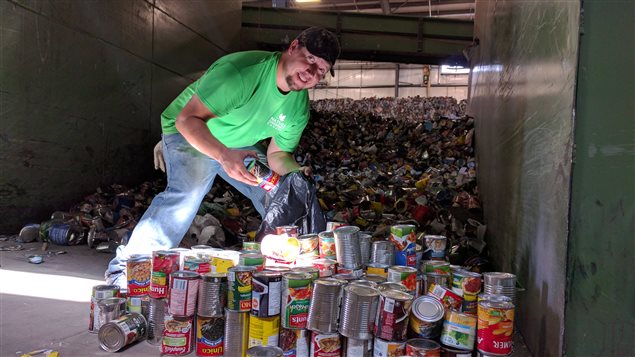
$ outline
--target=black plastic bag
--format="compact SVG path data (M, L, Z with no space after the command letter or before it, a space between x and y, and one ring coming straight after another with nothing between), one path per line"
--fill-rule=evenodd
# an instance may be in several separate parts
M300 172L293 172L285 176L285 178L273 192L271 196L266 198L266 212L256 236L257 241L261 241L266 234L276 234L276 227L288 225L293 225L298 226L298 234L318 233L326 230L326 218L320 206L316 193L316 189L313 180L306 177Z

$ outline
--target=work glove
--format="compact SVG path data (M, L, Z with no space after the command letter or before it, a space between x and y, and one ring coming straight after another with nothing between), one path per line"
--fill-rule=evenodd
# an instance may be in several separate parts
M163 153L163 143L161 139L155 146L153 152L154 150L154 166L155 170L160 170L166 173L165 164Z

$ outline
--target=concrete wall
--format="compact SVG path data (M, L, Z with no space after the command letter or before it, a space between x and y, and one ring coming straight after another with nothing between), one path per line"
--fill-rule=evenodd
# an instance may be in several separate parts
M615 2L585 1L583 32L581 37L576 106L575 150L572 184L571 219L571 234L569 239L568 288L566 312L565 351L566 356L633 356L635 349L635 279L631 271L635 253L635 29L633 21L635 2Z
M527 290L519 294L517 310L517 325L534 356L561 356L563 348L568 222L572 152L573 112L579 31L580 3L576 1L541 1L503 0L499 1L477 1L475 33L481 44L472 51L471 103L468 111L475 117L479 188L482 194L489 237L488 245L493 258L500 270L517 274L519 283Z
M0 233L15 233L26 223L44 221L54 210L67 210L98 186L116 183L135 185L155 175L152 165L152 148L160 137L160 113L171 100L217 58L238 48L240 31L240 1L225 0L187 1L187 7L179 0L63 0L49 1L27 0L0 0L0 175Z

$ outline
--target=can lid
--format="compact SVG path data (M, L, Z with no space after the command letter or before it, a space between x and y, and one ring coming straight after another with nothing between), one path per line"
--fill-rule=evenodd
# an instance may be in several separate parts
M281 271L261 270L263 271L257 271L253 273L253 277L280 277L282 276L282 272Z
M312 280L313 276L309 273L303 272L289 272L282 275L289 280Z
M212 280L215 278L220 278L222 279L227 277L227 273L221 272L209 272L201 275L202 279L206 281L211 280Z
M124 331L114 322L109 322L100 327L98 334L98 338L100 343L100 347L104 350L110 352L115 352L119 350L125 346L126 338Z
M318 234L312 233L308 234L305 234L301 235L296 239L301 240L312 239L316 239L318 238Z
M390 289L381 292L381 295L385 297L400 301L408 301L413 299L412 295L406 292L395 290Z
M453 273L451 274L462 277L481 278L481 274L474 272L469 271L464 269L457 269L451 272Z
M442 235L424 235L424 239L444 240L447 239L447 237Z
M151 256L147 254L131 254L127 261L130 262L136 262L150 260Z
M275 346L253 346L246 351L246 355L249 357L279 357L283 356L284 351L280 348Z
M360 228L356 226L342 226L337 228L333 231L334 235L338 235L338 236L342 235L346 235L355 234L359 232Z
M395 265L390 267L389 266L389 271L404 272L410 273L417 272L417 269L413 267L405 266Z
M239 272L254 271L258 270L256 266L248 266L238 265L240 266L235 266L228 268L228 272Z
M326 238L334 238L334 233L331 231L323 231L325 232L320 232L318 235L318 237L323 239Z
M377 289L370 287L359 285L352 285L348 284L344 289L348 292L359 296L377 296L379 295L379 291Z
M361 279L357 279L349 282L349 284L356 285L374 287L372 288L377 288L378 283L368 280Z
M197 273L192 271L182 270L181 270L174 272L170 273L170 276L177 278L186 278L195 279L200 277L200 274Z
M362 278L362 279L374 282L378 284L386 281L386 279L384 276L373 274L365 274Z
M424 295L414 300L412 307L412 313L419 319L423 321L429 322L433 322L440 321L444 316L445 311L443 305L439 300L432 296L428 295Z
M318 285L333 286L340 286L346 284L346 281L330 278L327 278L323 279L319 279L315 280L314 284Z
M378 285L378 289L381 291L390 290L388 289L401 291L405 292L408 292L408 289L403 284L395 282L385 282Z

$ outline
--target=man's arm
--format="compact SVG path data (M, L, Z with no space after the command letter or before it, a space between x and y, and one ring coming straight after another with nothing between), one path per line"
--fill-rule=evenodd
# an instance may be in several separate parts
M310 167L302 167L296 162L291 153L286 152L280 149L276 143L274 138L272 138L268 146L267 153L267 160L270 168L275 172L281 175L285 175L293 171L299 170L303 172L306 176L312 176L312 171Z
M218 161L230 177L247 184L253 185L257 185L257 181L254 176L248 173L244 165L244 159L249 156L257 157L257 152L250 150L231 150L224 145L216 138L212 134L206 124L207 121L216 117L200 100L195 93L190 100L184 107L176 118L176 128L192 146L202 153Z

